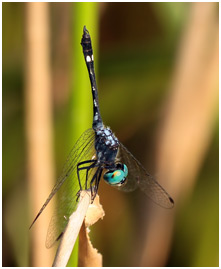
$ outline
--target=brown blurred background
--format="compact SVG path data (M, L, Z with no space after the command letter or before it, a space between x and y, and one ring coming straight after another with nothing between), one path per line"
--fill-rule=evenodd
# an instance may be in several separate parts
M93 244L103 256L103 266L219 266L218 243L219 230L218 133L218 100L219 92L218 61L219 34L219 3L3 3L3 77L3 186L2 190L3 204L3 266L51 266L55 249L47 250L44 245L47 229L51 215L50 206L37 222L35 230L28 231L30 223L45 200L58 176L75 139L83 130L80 124L88 119L91 125L91 104L84 103L86 99L91 103L91 93L80 43L84 23L91 34L94 47L100 106L103 120L115 133L119 139L136 157L144 165L148 172L154 175L175 200L174 210L164 210L150 203L139 190L132 193L122 193L101 182L99 190L100 199L106 214L103 220L98 222L92 229L91 235ZM85 89L82 100L74 98L81 88ZM81 76L83 81L88 80L84 87L80 81ZM84 112L86 120L81 119Z

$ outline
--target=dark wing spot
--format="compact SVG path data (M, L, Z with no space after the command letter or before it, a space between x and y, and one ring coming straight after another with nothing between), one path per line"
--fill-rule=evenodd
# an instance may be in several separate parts
M174 201L170 196L169 198L170 202L174 205Z
M57 237L56 241L59 241L61 237L62 237L64 232L60 232L62 233Z

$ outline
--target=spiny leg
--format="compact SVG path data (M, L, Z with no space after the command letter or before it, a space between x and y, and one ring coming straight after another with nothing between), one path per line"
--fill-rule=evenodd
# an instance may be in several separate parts
M90 183L90 187L91 191L92 201L93 201L95 197L97 192L96 183L97 182L99 182L101 173L103 169L99 167L98 168L92 179ZM94 191L93 188L93 183L95 182Z
M103 169L100 169L100 172L97 178L96 177L95 186L95 192L97 195L98 189L98 188L101 176Z
M78 180L80 188L80 190L82 190L82 186L81 185L79 171L82 170L89 168L91 168L96 162L96 160L87 160L89 161L85 161L78 163L77 168L77 172ZM82 167L80 168L78 167L84 164L90 164L88 163L93 163L93 165L92 166Z
M77 194L77 200L79 199L80 193L82 189L82 185L81 184L79 171L82 170L86 170L84 169L88 170L86 172L85 189L87 189L88 173L88 171L92 168L94 168L96 164L96 160L87 160L89 161L85 161L78 163L77 168L77 172L78 180L80 188L80 189ZM79 168L79 166L86 164L89 164L87 163L92 163L92 164L88 166L82 167Z

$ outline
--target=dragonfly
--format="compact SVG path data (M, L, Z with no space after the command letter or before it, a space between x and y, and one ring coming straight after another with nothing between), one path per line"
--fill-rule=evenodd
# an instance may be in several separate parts
M83 35L81 41L81 45L83 49L83 53L89 76L93 102L93 120L92 127L84 132L77 141L69 154L62 171L61 175L58 179L50 194L33 221L30 227L30 229L42 213L48 204L57 192L60 193L59 200L55 212L50 221L46 239L46 247L50 249L61 237L71 214L75 211L78 203L79 192L82 190L90 190L91 194L91 202L92 204L97 194L100 181L102 179L110 185L127 192L133 191L138 187L154 202L160 206L166 208L172 208L174 204L173 200L163 187L158 183L154 177L149 174L141 164L117 138L109 127L105 127L102 120L99 107L98 96L98 92L95 75L94 60L91 38L86 26L83 27Z

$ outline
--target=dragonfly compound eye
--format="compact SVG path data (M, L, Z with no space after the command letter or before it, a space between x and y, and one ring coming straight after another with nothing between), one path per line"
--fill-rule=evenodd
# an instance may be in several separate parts
M103 177L106 182L111 185L119 186L125 183L127 175L128 175L128 170L126 165L124 164L123 164L121 169L113 171L107 171L104 175Z

